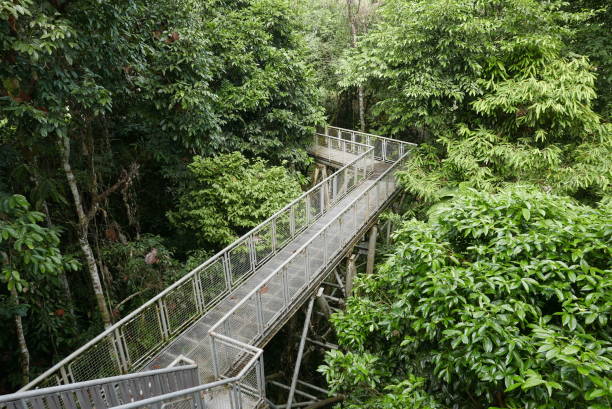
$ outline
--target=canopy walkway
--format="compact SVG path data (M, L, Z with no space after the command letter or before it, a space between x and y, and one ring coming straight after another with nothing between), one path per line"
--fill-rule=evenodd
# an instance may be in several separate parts
M99 386L89 395L98 397L97 404L84 407L127 409L145 407L159 407L177 403L186 408L256 408L264 402L265 388L262 348L318 288L323 279L387 206L397 192L395 173L410 152L413 144L340 128L326 127L323 133L316 133L309 151L316 158L339 169L242 237L51 368L15 394L0 397L0 408L7 405L9 409L50 409L75 408L64 396L71 383L88 381L146 370L149 385L165 384L146 396L125 394L121 400ZM182 388L166 374L160 379L159 370L185 363L197 365L198 386L192 386L188 381ZM22 392L34 388L50 388L29 392ZM35 398L28 398L33 392L37 392Z

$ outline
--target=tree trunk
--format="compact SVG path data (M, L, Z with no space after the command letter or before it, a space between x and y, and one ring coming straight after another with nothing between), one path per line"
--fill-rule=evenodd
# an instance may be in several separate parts
M19 314L15 314L14 317L20 354L20 363L21 377L22 385L26 385L29 381L29 377L30 357L24 333L21 316ZM11 296L16 306L20 305L19 304L19 300L17 292L14 287L11 291Z
M73 198L78 218L78 240L86 260L92 284L92 286L100 314L105 327L111 326L111 320L104 296L97 266L93 252L88 239L89 218L87 217L83 208L77 183L70 164L70 139L66 136L60 136L59 145L61 153L63 167Z
M355 14L352 9L353 5L353 0L347 0L347 11L349 23L351 31L351 47L354 48L356 47L357 37L357 24ZM360 130L365 133L365 111L364 88L361 84L358 87L358 96L359 114ZM359 12L359 5L357 10Z
M363 85L359 85L358 90L359 113L360 123L360 130L365 133L365 111L364 94L364 90Z

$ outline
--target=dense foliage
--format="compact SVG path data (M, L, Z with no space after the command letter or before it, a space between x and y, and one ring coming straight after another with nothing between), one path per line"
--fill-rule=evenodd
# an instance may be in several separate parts
M293 200L301 193L299 179L282 166L269 166L261 159L250 161L239 153L234 153L210 158L194 157L194 161L189 166L191 176L180 197L177 210L169 213L170 220L182 230L185 237L195 238L200 247L222 247L232 242L241 235L259 224Z
M402 177L404 186L417 196L431 202L441 198L443 191L461 184L487 189L509 182L519 181L540 184L543 188L593 201L603 197L609 188L612 175L609 158L612 153L612 128L594 109L598 92L606 99L611 89L597 89L596 75L604 79L610 75L605 64L598 73L585 56L576 54L571 45L580 39L574 26L598 27L589 20L591 14L566 11L564 3L532 0L504 0L492 1L444 0L424 1L392 0L384 3L379 10L379 21L362 40L357 50L347 57L343 71L346 85L364 83L378 91L376 103L371 113L384 133L407 136L425 142Z
M345 352L330 355L326 373L333 387L352 396L349 405L392 408L466 406L477 400L500 406L536 405L575 399L577 406L609 405L609 331L605 320L610 308L607 251L612 158L612 43L609 35L612 9L604 0L551 1L529 0L157 0L0 0L0 262L3 284L0 297L0 393L12 390L75 348L283 206L300 192L310 161L304 149L323 120L323 106L332 125L365 129L421 143L400 177L408 203L418 216L441 209L428 223L409 221L397 236L396 252L376 276L363 278L360 298L351 299L347 313L336 318ZM530 191L513 190L494 196L470 193L449 203L438 203L467 187L493 193L519 182L534 186ZM569 195L597 211L546 193Z
M67 271L61 285L44 286L47 309L68 312L48 315L68 334L60 344L39 333L41 319L31 308L23 321L25 337L41 343L31 342L32 374L40 371L158 291L186 271L183 265L196 243L189 242L167 218L183 192L179 189L191 175L187 167L195 154L203 158L239 151L247 158L260 157L274 165L286 164L300 172L310 164L304 149L323 114L318 102L319 92L298 13L286 0L195 1L96 0L0 0L0 191L25 195L36 211L44 212L48 226L63 230L62 242L57 245L63 253L76 255L82 262L79 271ZM4 373L19 373L15 342L1 342L0 363ZM218 248L219 240L197 250L187 264L191 266ZM246 226L239 223L224 227L222 242L241 233ZM14 389L22 381L0 377L0 392ZM8 337L16 333L12 320L1 320L0 331ZM258 205L247 194L242 203L253 209ZM0 295L9 296L6 287Z
M609 319L612 307L612 213L609 207L597 210L574 203L571 199L530 190L516 188L499 194L467 192L433 212L427 222L408 220L396 233L397 244L393 253L374 275L361 277L346 310L333 318L341 346L348 352L330 352L323 370L334 390L347 391L352 407L383 408L471 407L554 408L602 408L611 406L612 392L609 376L612 366Z
M30 359L21 317L28 316L36 320L37 332L27 339L35 345L42 343L37 350L52 355L58 347L73 335L70 328L62 328L60 319L67 313L69 300L59 299L49 304L48 299L61 285L59 276L64 274L66 270L75 270L79 267L76 260L62 256L59 250L59 234L57 230L39 225L44 219L44 214L32 210L30 205L22 195L2 196L0 198L0 278L3 290L8 290L10 297L0 293L0 314L4 321L14 323L16 327L16 337L3 332L0 338L15 350L19 350L19 358L21 369L21 382L28 382ZM16 379L18 374L12 374Z

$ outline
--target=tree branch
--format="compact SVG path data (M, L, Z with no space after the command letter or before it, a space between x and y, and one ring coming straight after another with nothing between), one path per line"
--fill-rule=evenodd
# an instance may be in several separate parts
M120 179L114 184L101 193L93 195L91 208L87 214L87 219L90 220L94 217L97 212L100 203L106 199L109 195L116 191L123 186L130 183L137 173L140 166L136 163L132 163L128 171L123 170Z

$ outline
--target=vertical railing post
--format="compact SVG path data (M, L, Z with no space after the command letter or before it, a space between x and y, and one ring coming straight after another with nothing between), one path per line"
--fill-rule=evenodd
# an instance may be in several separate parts
M123 338L118 327L113 332L114 343L116 348L119 366L121 369L122 373L128 373L131 368L130 367L129 360L125 350L124 345Z
M65 385L66 384L72 383L75 381L71 381L71 378L68 372L64 366L62 366L61 365L60 370L61 377Z
M283 289L284 304L284 308L287 309L289 305L289 298L288 283L287 272L287 268L288 267L284 266L281 271L281 278Z
M211 356L212 360L213 372L216 380L220 379L220 373L218 359L218 352L216 348L216 344L214 335L210 334L209 336L211 347Z
M324 229L322 232L323 237L324 253L324 264L327 264L328 260L328 256L327 237L327 229Z
M276 222L277 218L275 218L271 221L272 249L272 254L275 254L277 250L276 231Z
M289 225L291 238L294 238L295 236L296 229L295 228L296 225L295 220L295 206L291 206L290 209L290 216Z
M258 390L260 393L260 397L263 398L266 396L265 379L264 365L263 358L263 353L259 358L256 367Z
M386 139L382 139L382 160L385 161L386 161L386 148L387 144L386 143Z
M263 334L264 328L263 306L262 299L262 295L261 291L258 291L254 294L256 294L256 310L258 325L259 335Z
M201 314L205 311L205 305L204 301L202 297L203 291L201 287L201 282L200 277L201 271L196 271L193 275L192 279L194 284L193 286L194 294L194 298L196 302L196 308L198 313Z
M226 252L221 256L222 258L222 264L223 266L225 279L228 291L232 292L233 285L233 281L231 273L231 267L229 258L229 254Z
M352 204L353 216L354 228L354 232L357 232L357 208L356 204L359 202Z
M310 193L307 197L306 195L306 203L305 207L306 211L306 227L310 226L311 220L311 198Z
M324 214L326 209L325 204L325 184L321 184L320 189L319 187L320 197L320 203L321 215L323 215Z
M247 239L247 243L249 251L249 256L252 269L253 273L256 269L257 263L257 256L255 242L253 235L252 233Z
M162 334L163 339L168 339L169 335L169 327L167 317L167 312L165 308L165 305L163 301L163 298L159 298L157 302L157 308L161 326Z
M240 386L239 382L235 382L232 389L235 399L235 405L234 409L243 409L242 407L242 403Z

